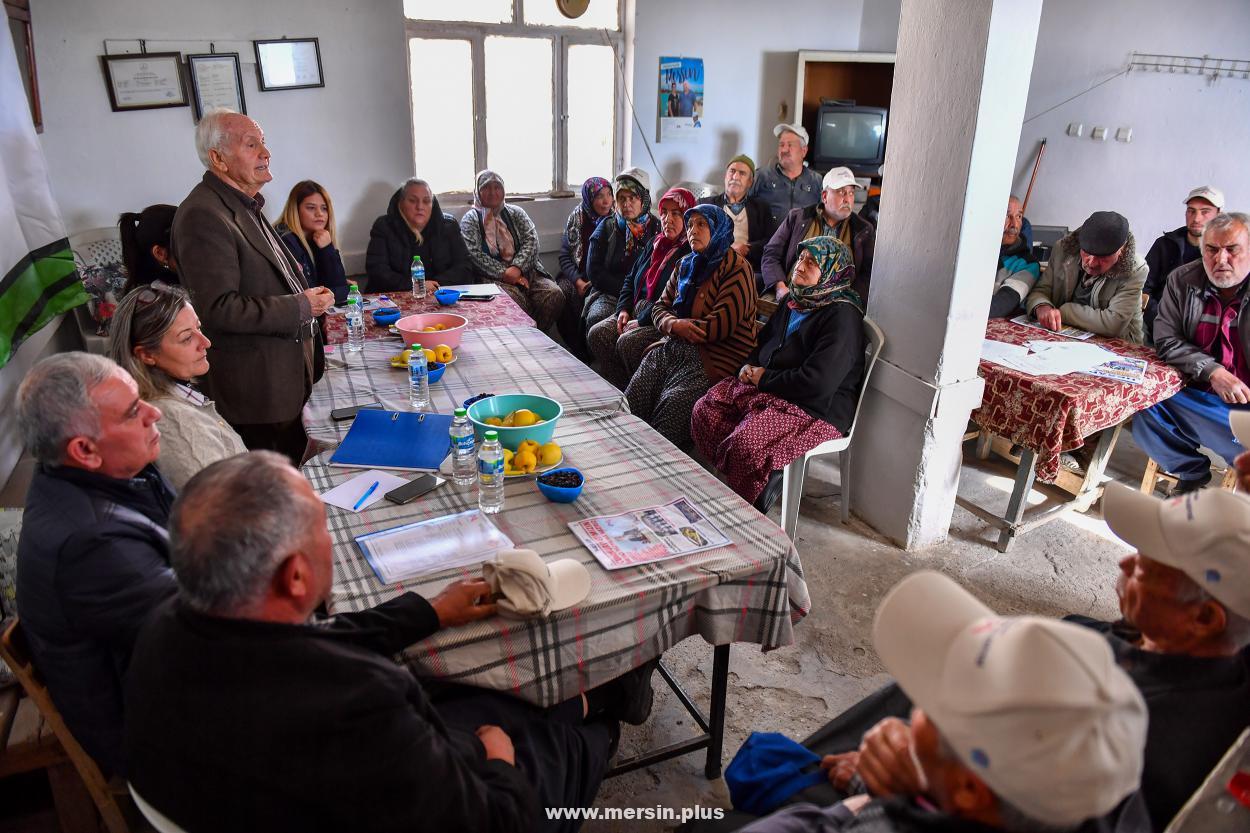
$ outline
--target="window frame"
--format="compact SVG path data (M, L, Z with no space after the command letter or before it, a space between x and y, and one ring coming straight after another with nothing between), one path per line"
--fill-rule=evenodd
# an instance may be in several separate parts
M609 178L622 167L625 144L623 67L627 67L625 29L627 0L617 0L617 31L522 23L525 0L512 0L512 22L486 23L420 20L405 17L406 59L413 39L441 39L469 41L472 70L474 167L476 172L488 167L486 124L485 39L491 36L534 38L552 41L552 125L552 187L549 191L531 192L509 192L509 196L530 197L561 197L576 193L581 184L567 182L568 154L567 150L568 100L567 72L568 48L573 45L609 46L612 50L614 63L613 90L612 170L606 173ZM410 130L415 134L418 116L412 104L413 79L410 60L406 60L409 92ZM438 193L440 197L465 194L471 198L471 192L446 191Z

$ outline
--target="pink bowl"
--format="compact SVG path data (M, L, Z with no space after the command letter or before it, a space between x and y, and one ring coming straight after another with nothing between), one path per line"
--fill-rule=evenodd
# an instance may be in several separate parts
M467 319L462 316L448 313L424 313L406 316L398 320L395 325L403 338L406 346L416 343L427 348L433 348L440 344L444 344L454 349L459 347L462 335L467 326ZM434 332L422 332L423 328L433 326L439 324L445 325L447 329Z

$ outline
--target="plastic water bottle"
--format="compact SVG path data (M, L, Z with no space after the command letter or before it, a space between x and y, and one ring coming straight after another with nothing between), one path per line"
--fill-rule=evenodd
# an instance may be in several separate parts
M492 514L500 512L504 503L504 460L497 432L490 430L485 433L483 442L478 452L477 458L479 485L479 508L483 513Z
M428 368L425 355L420 344L412 344L410 350L410 357L408 362L410 381L410 403L413 409L417 411L429 410L430 400L428 378Z
M424 299L426 295L425 269L420 256L414 256L412 262L411 268L412 296L415 299Z
M364 337L364 321L361 305L358 299L349 299L346 312L347 340L346 349L350 352L359 352L363 349Z
M347 296L348 304L354 299L359 305L363 311L364 308L363 296L356 281L348 281L349 289Z
M464 408L456 408L450 430L453 481L459 486L468 486L474 482L476 475L476 459L475 432Z

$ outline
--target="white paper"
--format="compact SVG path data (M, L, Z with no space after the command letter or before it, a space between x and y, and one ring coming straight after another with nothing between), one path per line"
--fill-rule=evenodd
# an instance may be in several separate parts
M983 346L980 359L1008 367L1015 368L1018 361L1027 357L1029 351L1028 347L983 338Z
M494 559L499 551L513 548L513 542L477 509L359 536L355 541L380 580L387 584L456 567L470 566Z
M373 469L370 469L321 494L322 502L350 511L363 511L383 498L386 493L405 484L407 481L393 474ZM356 504L374 482L378 482L378 486L359 509L355 509Z
M502 291L496 283L490 282L480 284L454 285L440 285L440 289L446 289L455 290L466 294L483 296L494 295L498 294Z

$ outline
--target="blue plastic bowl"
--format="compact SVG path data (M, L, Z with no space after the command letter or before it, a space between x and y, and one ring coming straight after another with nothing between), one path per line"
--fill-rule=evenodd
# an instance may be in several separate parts
M502 447L515 452L523 440L533 440L541 446L551 441L563 410L561 404L555 400L544 396L521 394L501 394L477 401L467 409L467 414L474 427L477 440L482 442L486 430L497 430ZM543 422L532 426L520 427L493 426L486 424L485 419L489 417L504 418L508 413L523 408L533 411Z
M434 294L436 301L441 305L448 306L456 303L461 295L460 291L449 289L439 289Z
M374 310L372 314L374 323L380 326L388 326L399 320L402 315L402 311L398 309L383 308Z
M579 497L585 484L585 478L579 470L573 467L562 467L539 475L535 482L540 492L552 502L563 503L571 503ZM560 472L573 472L582 480L576 487L560 487L549 485L543 482L542 478Z
M428 383L433 384L439 381L443 375L446 369L446 364L437 362L433 362L428 364Z

